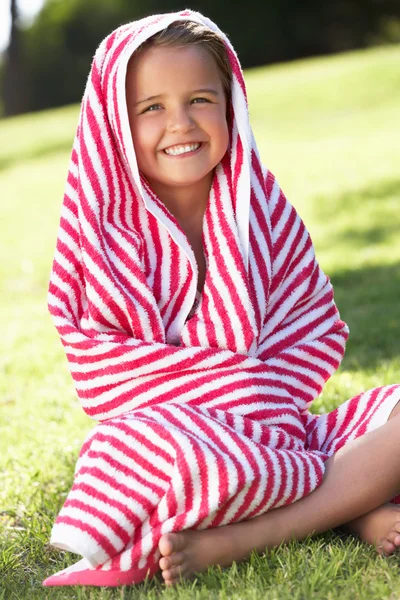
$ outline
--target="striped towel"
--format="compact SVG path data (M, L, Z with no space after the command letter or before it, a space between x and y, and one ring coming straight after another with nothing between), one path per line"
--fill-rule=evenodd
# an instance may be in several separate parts
M331 284L318 266L308 232L280 189L273 175L262 166L249 122L246 92L240 63L228 39L213 22L195 11L152 16L119 28L105 39L96 53L86 87L68 175L49 289L49 309L64 346L79 399L85 412L99 422L87 437L78 459L74 484L52 530L52 545L84 556L77 564L46 579L44 585L119 585L139 582L158 570L158 541L163 533L191 528L204 529L248 519L303 498L321 483L326 458L347 441L380 424L400 397L398 386L375 389L347 402L332 413L316 417L307 410L342 359L348 332L335 307ZM203 292L195 305L198 275L195 257L185 233L139 173L130 132L125 95L125 75L130 55L144 40L178 20L198 21L223 36L233 69L230 148L216 168L203 223L203 239L207 270Z

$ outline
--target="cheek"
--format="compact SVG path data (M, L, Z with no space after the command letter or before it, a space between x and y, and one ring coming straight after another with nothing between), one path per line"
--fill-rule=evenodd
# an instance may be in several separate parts
M213 138L215 142L220 142L226 137L228 137L228 127L226 118L225 111L220 111L208 114L204 120L203 118L202 125L203 129Z
M138 126L137 122L131 129L132 137L134 146L138 161L145 160L149 153L154 153L158 146L159 140L158 129L155 123L142 123Z
M229 131L229 127L227 122L225 119L224 134L224 143L228 148L230 136Z
M216 126L215 131L216 135L218 138L219 146L226 151L228 147L229 143L229 131L228 124L226 120L225 115L222 115L221 118Z
M222 143L228 143L229 139L229 130L226 115L226 109L221 107L221 110L217 116L214 126L215 130L219 137Z

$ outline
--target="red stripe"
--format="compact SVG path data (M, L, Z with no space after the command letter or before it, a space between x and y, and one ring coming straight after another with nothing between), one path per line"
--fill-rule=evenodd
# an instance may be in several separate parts
M105 512L93 506L75 498L70 498L64 503L64 507L68 507L75 508L88 513L93 517L101 520L103 524L113 531L122 541L125 545L129 542L130 538L129 534L118 522Z
M66 515L59 515L56 520L56 524L63 524L68 525L86 533L91 536L104 551L109 557L110 557L117 553L118 549L114 547L112 543L108 540L106 536L100 533L97 528L87 523L80 519L72 518Z

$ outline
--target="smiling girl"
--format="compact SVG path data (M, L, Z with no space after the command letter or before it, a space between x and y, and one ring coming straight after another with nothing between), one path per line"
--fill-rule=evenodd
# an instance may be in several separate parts
M204 41L202 45L170 46L144 44L129 60L126 82L126 90L129 119L139 170L146 178L152 189L176 219L186 234L195 255L198 269L198 292L202 290L205 279L206 265L203 251L202 236L203 217L208 200L215 168L227 151L229 136L226 114L228 91L224 86L216 63Z
M85 440L77 463L74 484L52 530L52 545L84 556L81 561L45 580L44 585L117 585L137 583L160 570L167 586L214 563L223 566L281 543L343 525L387 555L400 546L400 515L395 496L400 493L400 386L393 385L364 392L325 415L313 415L308 408L341 362L348 332L334 304L331 284L316 262L309 234L270 172L262 166L249 122L245 85L238 59L227 37L212 21L194 11L153 16L121 27L105 39L96 54L85 93L71 161L49 291L49 308L64 345L79 398L86 413L99 422Z

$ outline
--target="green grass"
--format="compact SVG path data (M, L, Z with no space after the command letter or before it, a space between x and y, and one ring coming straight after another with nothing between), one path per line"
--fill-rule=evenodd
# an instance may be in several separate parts
M40 584L46 576L76 561L76 557L54 550L47 545L51 526L71 485L74 465L83 437L93 424L78 405L61 345L47 313L46 291L56 237L62 195L79 107L74 106L0 122L0 285L0 328L0 474L0 599L137 599L141 598L202 599L348 599L361 598L395 599L400 597L399 556L381 559L372 548L333 532L258 555L230 569L213 568L174 589L166 589L158 579L130 589L100 590L88 588L44 589ZM326 412L365 388L398 381L400 369L400 245L398 241L400 194L400 118L400 46L385 48L252 70L246 73L252 122L261 155L305 221L313 237L321 265L332 278L341 314L352 330L346 357L340 370L327 385L312 410Z

